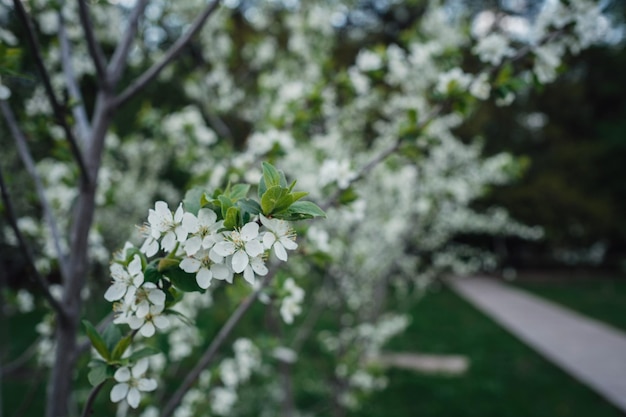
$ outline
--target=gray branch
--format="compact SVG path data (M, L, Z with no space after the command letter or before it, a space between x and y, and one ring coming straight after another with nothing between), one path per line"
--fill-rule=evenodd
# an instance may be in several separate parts
M45 189L36 167L28 146L26 137L20 129L13 113L10 107L6 101L0 99L0 110L2 113L16 144L19 155L28 173L34 181L36 192L40 201L43 211L44 218L50 230L54 244L64 282L66 281L69 273L67 258L62 249L60 234L57 222L51 207L45 195Z
M185 34L178 39L166 52L160 61L156 63L140 76L117 97L115 103L115 107L119 108L140 91L150 82L175 58L180 54L182 50L194 36L198 33L205 23L208 18L216 11L220 1L218 0L213 0L199 16L195 20Z
M272 270L264 277L259 286L255 291L242 301L215 337L193 369L189 372L181 385L171 397L162 409L161 417L171 417L179 404L200 375L210 364L218 350L257 298L262 290L270 283L276 272L276 269Z
M67 122L65 115L65 111L57 99L51 84L48 72L44 64L39 43L36 37L34 28L21 0L13 0L16 12L26 32L27 41L30 49L43 82L45 90L53 110L57 122L63 129L71 151L79 167L83 184L88 185L91 181L85 165L83 156L72 131Z
M79 138L82 144L86 144L91 132L91 128L84 104L82 94L79 88L74 70L72 66L72 48L67 33L65 21L62 12L58 12L59 26L58 34L61 52L61 61L68 89L71 99L71 104L72 112L77 124L79 134Z
M81 23L85 36L89 53L91 56L95 66L98 80L103 88L108 91L109 87L106 70L106 58L99 44L96 40L94 35L92 22L91 21L85 0L78 0L79 10L79 15Z
M143 13L149 1L150 0L139 0L132 11L129 19L127 28L121 41L117 46L107 69L109 77L109 80L113 86L118 82L127 64L130 50L137 31L139 19Z
M55 299L50 290L48 283L39 272L36 267L34 257L31 250L26 241L19 228L9 191L4 181L2 172L0 169L0 192L8 221L16 236L20 248L24 254L29 265L33 271L35 283L39 286L43 293L45 298L53 309L62 317L66 317L66 311L56 298ZM1 104L5 101L0 101Z

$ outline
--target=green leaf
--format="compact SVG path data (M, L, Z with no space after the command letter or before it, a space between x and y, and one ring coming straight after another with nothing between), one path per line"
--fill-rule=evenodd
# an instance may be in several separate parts
M96 386L100 384L106 380L109 376L107 370L107 364L99 364L91 369L88 375L88 380L92 386Z
M139 360L140 359L161 353L157 348L147 346L133 353L129 356L129 362L135 362Z
M267 190L263 195L261 199L261 205L263 214L267 216L273 213L276 209L277 205L285 203L284 197L289 196L288 190L277 185L269 188ZM287 205L291 204L291 199ZM289 199L291 198L287 197Z
M122 337L122 333L118 327L118 326L111 322L103 332L102 337L106 344L107 350L111 353Z
M122 356L130 345L133 339L132 334L130 334L120 339L116 346L112 349L111 358L111 360L117 360L121 359Z
M268 189L272 187L281 185L281 176L277 169L267 162L262 162L263 173L263 177L265 184Z
M297 201L306 196L310 193L307 192L292 192L291 194L293 202Z
M325 212L315 204L311 202L307 201L299 201L292 204L285 212L275 215L274 217L285 220L292 221L302 220L309 219L316 217L326 217Z
M110 354L107 348L107 346L104 340L93 325L88 321L83 319L82 323L85 328L86 334L93 346L96 350L104 359L109 360L110 358Z
M225 219L227 214L228 209L233 206L233 201L232 203L231 199L224 195L217 196L220 203L222 218Z
M247 199L241 199L237 201L236 205L244 212L246 212L252 215L254 215L258 214L262 212L262 209L260 205L257 201L250 199L245 198Z
M248 184L237 184L232 187L232 188L229 194L229 196L232 202L235 202L246 197L250 189L250 185Z
M187 191L183 200L183 205L185 210L197 216L199 210L202 206L202 200L205 194L205 190L198 187L194 187Z
M240 211L238 207L233 206L233 207L228 208L226 215L224 219L224 227L227 229L231 230L240 225L239 222L240 215Z
M176 268L179 266L180 262L179 260L172 258L161 258L158 263L158 270L162 272L163 272L169 269Z
M169 278L173 286L179 290L185 292L193 292L195 291L204 293L206 291L198 286L195 274L188 273L184 271L177 266L164 270L163 273L167 278Z
M158 265L160 260L155 260L148 264L144 271L144 280L148 282L157 283L162 279L162 274L159 270Z

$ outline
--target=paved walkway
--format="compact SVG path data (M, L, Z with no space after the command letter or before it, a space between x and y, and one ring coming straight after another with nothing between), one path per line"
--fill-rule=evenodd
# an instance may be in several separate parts
M626 333L596 320L590 318L521 290L492 279L476 277L474 278L459 278L450 280L451 287L460 295L516 336L548 359L597 392L621 410L626 412Z

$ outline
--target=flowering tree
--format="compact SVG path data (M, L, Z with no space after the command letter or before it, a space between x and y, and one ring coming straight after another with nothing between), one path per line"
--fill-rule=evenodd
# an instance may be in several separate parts
M3 209L7 223L7 244L18 247L51 311L53 326L40 326L50 368L46 410L48 417L66 416L76 400L87 415L103 396L97 394L109 383L109 401L118 404L119 415L145 404L144 415L256 415L295 414L299 364L307 362L305 346L313 344L325 359L312 395L332 405L334 415L358 406L361 395L385 385L381 371L364 362L409 323L407 317L386 302L391 292L408 300L443 272L465 273L496 267L495 256L454 240L458 234L506 234L535 239L542 231L514 222L503 209L475 212L469 205L491 185L507 182L522 171L521 164L506 153L484 157L478 140L458 137L455 132L484 100L507 106L525 89L554 80L562 69L561 58L600 41L612 30L608 19L591 0L547 1L535 16L487 10L472 13L435 1L412 6L400 2L372 3L376 14L359 2L186 2L19 2L2 3L3 72L0 87L0 110L15 144L0 160ZM112 302L113 315L94 326L86 319L83 328L95 352L87 378L75 380L74 372L87 346L78 335L86 298ZM233 343L233 358L220 356L221 349L257 299L266 305L266 330L255 327ZM36 210L10 194L12 171L16 152L34 185ZM113 258L105 278L99 271L113 248L131 238ZM208 317L222 326L209 337L198 327ZM331 329L319 324L326 314L340 318ZM133 238L132 228L148 211L147 222ZM252 389L245 384L253 378L265 381ZM46 278L58 272L58 286ZM109 22L125 22L122 32ZM398 21L379 20L394 15Z

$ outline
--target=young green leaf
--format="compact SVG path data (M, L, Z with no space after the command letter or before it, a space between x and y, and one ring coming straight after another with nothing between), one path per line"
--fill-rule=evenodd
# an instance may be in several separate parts
M261 205L263 214L267 216L271 214L276 211L277 206L280 202L282 206L285 202L284 197L289 196L287 189L281 187L277 185L269 188L267 190L263 195L261 199ZM286 206L288 207L291 203L290 197L286 198L290 200Z
M112 352L115 347L118 343L122 337L122 333L118 327L118 326L111 322L104 331L102 337L105 342L108 352Z
M233 206L229 208L228 209L226 215L224 219L224 227L229 230L234 228L240 226L240 221L239 223L240 215L240 211L238 207Z
M274 217L285 220L292 221L302 220L309 219L316 217L326 217L325 212L315 204L311 202L307 201L299 201L294 203L285 211L274 216Z
M132 335L130 334L120 339L116 346L113 349L111 355L111 360L117 360L121 359L122 356L130 345L132 341Z
M105 381L109 376L107 370L108 365L104 364L99 364L93 367L88 374L88 379L91 385L95 387Z
M131 354L128 358L129 362L133 363L143 358L158 354L161 352L157 349L153 347L147 346Z
M262 162L263 173L263 177L265 184L268 189L272 187L281 185L281 176L278 170L273 166L266 162Z
M258 202L254 200L246 198L247 199L241 199L237 201L236 206L240 207L240 209L244 212L246 212L252 215L254 215L258 214L262 212L262 209Z
M220 203L222 218L226 219L227 212L229 208L233 206L233 201L232 203L231 199L224 195L217 196Z
M229 196L232 202L235 202L246 197L248 193L250 188L250 184L237 184L232 187L232 188L229 194Z
M83 320L82 322L86 332L86 334L93 346L100 355L100 356L106 360L110 360L110 354L107 348L106 343L102 337L98 332L94 326L87 320Z
M183 205L185 210L197 216L199 210L202 206L202 200L205 193L205 190L201 188L196 187L187 191L183 200Z

